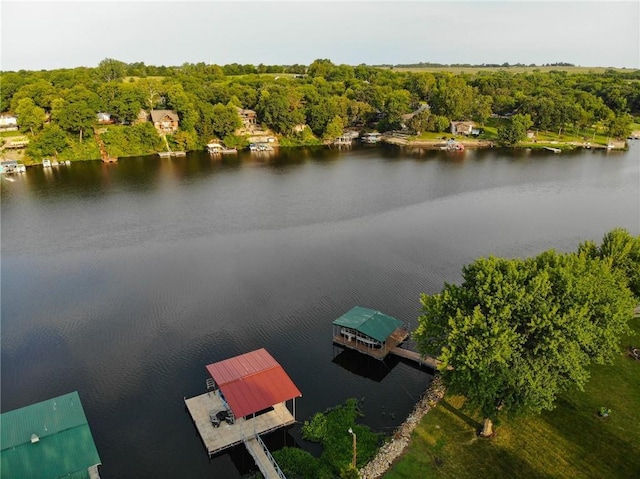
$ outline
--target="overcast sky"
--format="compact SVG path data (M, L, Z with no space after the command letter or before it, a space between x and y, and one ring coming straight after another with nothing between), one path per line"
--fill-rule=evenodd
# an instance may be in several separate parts
M114 58L128 63L141 61L149 65L180 65L186 62L273 64L308 64L317 58L327 58L338 64L392 64L426 62L449 63L550 63L563 61L585 66L606 66L640 68L640 2L584 1L527 2L516 0L498 2L476 1L326 1L322 2L230 1L123 1L45 2L0 0L2 46L1 69L7 71L22 69L36 70L84 66L95 67L103 58Z

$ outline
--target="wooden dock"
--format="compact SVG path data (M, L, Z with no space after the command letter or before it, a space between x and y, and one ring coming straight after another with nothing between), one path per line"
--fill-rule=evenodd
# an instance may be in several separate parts
M217 427L212 426L209 415L209 411L221 411L226 409L223 402L216 392L211 391L196 397L184 399L186 407L192 418L209 456L210 457L224 450L244 442L261 434L268 433L281 427L285 427L295 423L295 418L283 403L274 405L272 410L254 417L242 418L237 418L233 424L228 424L224 421Z
M389 353L415 362L422 366L426 366L430 368L435 370L440 363L440 361L430 356L422 356L417 352L399 347L395 347L389 351Z
M244 441L245 446L257 465L265 479L286 479L286 478L263 442L259 435Z
M362 342L355 340L350 340L342 334L335 335L333 338L333 342L341 346L355 350L368 355L377 359L382 360L395 348L407 339L409 335L407 328L397 328L387 339L382 348L375 348Z

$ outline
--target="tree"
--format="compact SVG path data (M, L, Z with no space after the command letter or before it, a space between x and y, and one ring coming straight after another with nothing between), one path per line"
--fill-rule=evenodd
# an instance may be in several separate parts
M304 123L305 119L304 111L302 108L302 92L294 88L286 87L278 85L273 85L263 89L260 94L260 98L256 107L258 114L266 124L280 133L289 134L295 125Z
M231 104L225 105L219 103L213 106L211 121L213 131L219 138L223 138L234 133L236 129L242 127L242 122L235 107Z
M39 158L58 154L69 145L67 136L61 128L56 125L47 125L29 144L27 147L27 152L30 157Z
M619 271L625 278L628 283L629 288L638 300L640 300L640 236L634 237L624 228L616 228L605 234L600 247L592 242L586 242L580 245L580 251L583 252L593 258L600 258L608 262L614 270Z
M508 124L498 128L498 141L506 145L513 145L525 139L526 137L527 131L533 124L529 115L517 114L512 117Z
M52 119L63 129L70 132L78 133L80 142L82 142L83 135L86 130L92 128L96 120L96 113L98 109L96 105L99 100L96 95L82 87L77 87L67 92L66 99L58 99L53 101L52 108Z
M613 119L608 122L608 135L612 137L621 138L625 138L631 131L631 124L633 120L629 114L625 113L615 115Z
M459 76L454 76L449 74L438 79L436 85L429 93L429 103L433 112L439 115L445 116L454 120L467 120L471 118L474 105L473 102L474 92L472 87L468 85L463 77Z
M34 103L30 98L24 98L19 101L15 111L20 125L21 130L25 131L26 130L30 131L32 135L41 130L46 119L44 109L37 106Z
M324 136L325 139L334 139L342 135L344 127L343 121L340 116L335 116L332 121L328 123Z
M463 268L463 283L459 286L446 284L442 292L431 296L421 295L422 314L419 318L419 326L414 335L420 351L438 356L441 361L439 368L450 392L467 396L470 405L479 409L485 419L483 434L491 435L493 421L501 414L517 414L552 409L557 395L568 388L575 386L581 389L589 377L588 366L592 363L607 363L617 351L620 335L628 331L627 323L635 302L631 293L625 284L606 262L583 253L559 254L549 250L535 258L521 259L482 258Z
M101 82L108 82L121 79L125 76L127 65L123 62L110 58L106 58L100 62L96 70L96 74L98 78Z

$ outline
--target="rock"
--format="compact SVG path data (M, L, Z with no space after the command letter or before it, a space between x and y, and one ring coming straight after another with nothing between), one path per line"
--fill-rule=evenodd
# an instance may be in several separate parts
M420 420L444 395L446 391L440 378L436 376L430 385L407 418L396 430L392 436L390 441L382 446L372 461L359 470L359 474L362 479L376 479L381 477L388 469L402 454L409 445L411 434Z

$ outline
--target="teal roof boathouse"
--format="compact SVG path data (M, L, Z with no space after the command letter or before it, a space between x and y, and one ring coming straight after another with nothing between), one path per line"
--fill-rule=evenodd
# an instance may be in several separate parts
M74 392L1 414L0 419L1 438L0 467L0 478L8 478L55 479L60 478L82 479L99 478L97 467L101 463L78 393Z
M338 344L364 353L380 359L384 358L389 351L408 338L408 328L406 324L397 319L372 309L357 306L333 321L334 342Z

